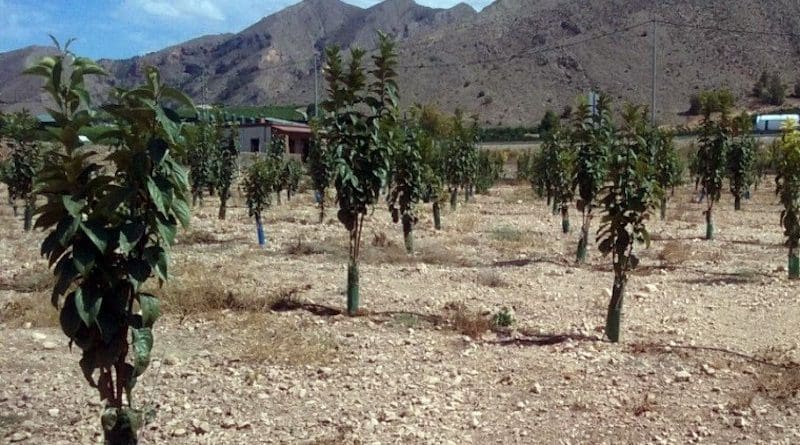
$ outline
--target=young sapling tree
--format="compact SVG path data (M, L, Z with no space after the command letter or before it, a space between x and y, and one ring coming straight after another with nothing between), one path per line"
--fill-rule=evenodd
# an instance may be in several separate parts
M34 188L36 176L41 168L44 161L45 154L41 144L37 140L36 134L38 125L36 119L24 110L7 116L4 128L4 133L12 143L11 155L5 170L3 180L7 185L9 193L9 199L13 202L20 200L24 202L23 227L25 231L30 231L32 227L32 217L36 202L36 194ZM16 210L16 205L11 206Z
M405 130L404 141L393 147L391 180L387 197L390 212L395 223L401 221L406 251L410 254L414 252L414 245L413 230L418 220L415 208L422 199L423 192L422 173L422 160L420 146L420 135L418 130L414 128L409 128Z
M784 208L781 213L780 220L786 239L785 245L788 249L788 277L793 280L800 279L800 236L800 131L791 126L784 130L784 134L779 146L776 182L776 192Z
M117 103L104 106L103 111L113 119L114 127L99 139L111 145L107 155L93 151L78 140L79 132L93 121L94 114L84 82L84 76L103 74L102 68L90 60L64 52L58 55L46 57L25 72L45 78L45 88L57 106L50 112L56 124L50 133L63 149L48 158L40 174L37 189L47 202L36 210L36 226L47 233L40 250L54 268L56 282L52 294L52 304L60 309L60 324L63 331L82 351L80 367L85 378L105 402L101 422L106 445L136 445L138 431L145 420L144 406L133 398L133 388L149 365L153 339L153 326L160 314L158 297L144 290L144 283L154 275L160 284L168 279L169 249L175 239L178 224L185 226L189 224L188 172L171 156L179 141L181 124L175 112L161 104L168 101L194 107L185 95L162 84L158 72L150 67L145 73L146 84L131 90L116 89Z
M666 213L668 198L667 190L676 187L681 184L683 172L683 166L675 146L673 135L666 131L655 128L651 130L650 136L652 145L654 150L653 155L653 170L656 180L663 191L660 202L660 216L661 220L666 219Z
M628 272L638 266L639 259L634 252L634 247L637 242L649 245L650 239L646 224L659 199L660 189L654 177L647 140L647 126L640 107L626 106L623 112L623 123L620 144L610 152L609 169L609 183L603 187L600 203L602 207L602 217L597 239L599 243L598 248L603 255L611 255L614 269L614 280L612 294L608 308L605 333L612 342L618 342L620 338L620 327L624 297L628 279Z
M713 209L715 203L719 201L727 168L726 160L730 143L730 134L727 116L724 112L720 122L712 120L710 113L706 112L703 120L696 158L698 172L701 185L706 198L707 207L704 212L706 220L706 239L711 241L714 237Z
M729 188L734 197L734 210L741 210L741 202L743 197L747 195L755 180L756 142L754 138L750 133L752 126L748 115L744 113L732 121L732 135L727 155L727 174L729 181Z
M259 157L247 170L242 183L242 189L245 196L248 209L248 215L256 220L257 235L258 243L263 247L266 243L266 238L263 226L262 216L264 211L271 206L271 196L280 173L280 165L277 160L268 156L266 157Z
M325 76L329 98L322 104L325 111L324 124L328 144L335 153L334 182L337 190L338 218L349 234L349 257L347 287L347 309L349 316L357 315L360 297L358 263L365 217L369 209L380 201L380 192L386 183L391 155L390 149L381 133L387 119L397 116L396 55L395 43L386 34L380 33L378 53L373 57L374 69L370 71L373 79L368 86L363 66L364 50L352 49L347 70L344 69L340 50L336 47L329 47L326 51L326 63Z
M227 133L216 147L216 151L215 155L216 159L214 163L216 171L215 175L219 194L220 204L218 218L222 220L226 218L228 199L229 201L231 187L235 179L238 172L238 162L240 149L239 136L239 129L238 125L234 123L227 129Z

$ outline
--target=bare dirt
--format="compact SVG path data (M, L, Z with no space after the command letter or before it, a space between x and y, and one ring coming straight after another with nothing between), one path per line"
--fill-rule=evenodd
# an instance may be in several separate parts
M560 235L560 221L524 186L503 186L444 216L444 231L434 232L427 205L417 230L417 254L409 258L403 253L400 227L392 225L383 206L368 218L361 270L363 316L351 318L338 314L345 306L346 232L330 216L320 225L309 193L269 210L267 249L256 246L255 230L239 200L226 222L217 221L213 197L193 217L193 228L182 236L172 258L173 280L162 290L167 314L157 325L154 361L137 388L135 403L156 409L156 418L143 430L141 443L200 444L285 443L323 444L648 443L800 443L798 322L800 318L798 284L786 280L786 254L778 221L780 210L770 189L763 188L736 213L728 196L717 207L717 240L705 242L702 205L691 203L691 188L680 189L671 202L667 222L652 222L653 244L641 249L642 266L631 278L620 345L601 340L611 280L610 260L591 250L589 265L573 264L579 218L572 214L573 234ZM37 252L42 233L25 234L5 203L0 213L0 441L29 444L98 444L100 404L78 371L79 350L69 350L48 297L51 278ZM507 331L478 333L503 306L512 310L516 323Z

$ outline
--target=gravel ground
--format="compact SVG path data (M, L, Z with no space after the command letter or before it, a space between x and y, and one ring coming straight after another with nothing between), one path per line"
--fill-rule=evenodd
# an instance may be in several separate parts
M453 213L444 212L444 231L434 232L427 206L417 229L417 254L409 258L402 250L401 232L382 207L369 217L361 268L363 317L343 317L347 235L335 220L320 224L308 193L272 209L267 224L269 243L265 250L255 246L255 231L238 199L225 222L216 221L213 197L194 216L192 229L183 235L173 257L174 279L162 290L167 314L157 325L153 364L137 387L136 402L155 409L157 417L143 430L141 443L200 444L282 443L291 444L433 444L800 443L800 413L796 398L800 380L797 328L800 312L797 284L787 281L778 207L771 190L762 189L737 213L726 196L716 209L718 240L705 242L702 205L690 203L691 189L680 189L670 204L667 222L653 221L654 242L648 250L641 246L642 266L630 279L621 344L602 342L602 325L613 279L609 260L591 249L588 265L573 264L577 233L561 235L560 221L524 186L502 186ZM51 279L37 251L41 233L25 234L5 204L0 214L0 441L29 444L87 444L100 442L97 395L84 383L78 368L79 350L69 351L47 297ZM485 320L506 306L516 321L510 329L474 335L455 319ZM291 303L275 311L269 304L278 300ZM574 230L579 226L579 215L572 214Z

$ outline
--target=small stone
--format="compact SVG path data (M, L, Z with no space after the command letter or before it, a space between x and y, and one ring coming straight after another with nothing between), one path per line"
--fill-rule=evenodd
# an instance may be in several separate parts
M163 357L163 363L166 365L170 366L174 366L178 364L178 361L176 357L170 355Z
M177 437L183 437L187 435L187 430L183 428L177 428L172 431L172 436Z
M715 375L716 371L715 369L706 364L703 364L701 367L704 372L708 375L711 376Z
M221 424L222 428L227 429L231 429L236 427L236 422L229 418L226 418L222 420Z
M657 293L659 290L657 286L653 284L646 284L645 287L646 291L650 293Z
M58 417L60 413L60 410L56 408L53 408L48 410L48 415L51 417Z
M8 440L12 443L16 443L24 441L30 438L31 437L30 433L26 432L15 432Z
M42 347L46 350L52 350L57 348L58 346L58 344L54 342L50 341L44 341L46 342L42 343Z
M192 426L194 430L195 434L200 435L206 434L210 432L210 426L207 422L194 419L192 422Z
M683 370L679 371L675 374L675 382L687 382L691 381L692 376L691 375L688 371Z
M542 386L538 383L535 383L531 389L531 392L535 394L541 394L543 390Z
M30 322L25 322L23 326L24 329L31 329L32 327L32 323Z
M748 426L749 422L743 417L736 417L734 422L734 426L738 428L744 428Z
M246 421L241 421L236 424L236 429L239 430L250 429L252 426L250 422Z
M223 410L219 407L216 407L212 408L211 412L216 415L220 415L223 414Z

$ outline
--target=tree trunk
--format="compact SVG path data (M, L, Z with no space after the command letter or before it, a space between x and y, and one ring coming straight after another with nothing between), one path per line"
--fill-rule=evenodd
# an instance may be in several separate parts
M24 231L29 232L32 228L32 221L35 204L35 197L30 197L25 200L24 215Z
M557 200L556 200L554 196L552 204L552 213L553 215L557 215L559 211L559 208Z
M626 279L624 274L619 275L615 274L614 284L611 299L608 308L607 318L605 331L607 336L611 342L616 343L620 340L620 326L622 315L623 302L625 293Z
M734 195L734 209L737 211L741 210L741 195L737 194L738 195Z
M287 196L287 202L290 202L291 200L292 193L290 189L288 189L286 190Z
M660 218L662 221L666 219L666 211L667 201L666 197L662 197L661 199L660 206Z
M562 224L562 233L566 234L570 232L570 227L569 214L568 207L566 206L562 206L561 208Z
M706 240L714 240L714 227L713 222L712 209L708 208L706 212Z
M413 254L414 250L413 225L413 221L411 216L405 215L402 218L402 225L404 238L404 242L406 250L408 254Z
M581 234L577 248L576 257L576 261L579 263L585 263L587 256L588 234L584 225L581 229Z
M353 316L357 315L359 307L359 271L356 259L351 257L348 267L347 284L347 311L349 316Z
M276 192L277 198L277 204L280 205L282 204L281 199L281 190L277 190Z
M218 218L221 220L225 220L226 218L226 211L227 207L228 193L221 191L220 196L220 206L218 214Z
M103 418L104 445L137 445L138 441L137 436L137 432L134 428L134 423L130 417L132 410L128 408L112 408L116 413L113 425L106 424L107 419Z
M12 209L14 218L15 217L18 217L18 211L16 203L16 201L10 196L9 195L8 202Z
M468 186L464 188L464 200L465 204L470 202L470 191L469 186Z
M440 205L438 201L433 202L433 214L434 224L435 230L441 230L442 226L441 225L441 210Z
M798 254L798 248L789 248L788 265L788 276L790 280L800 279L800 257Z
M264 246L266 243L266 238L264 233L263 226L260 215L257 215L256 218L257 232L258 242L260 246Z
M450 205L451 211L455 211L457 207L458 190L454 188L451 192L450 201Z

